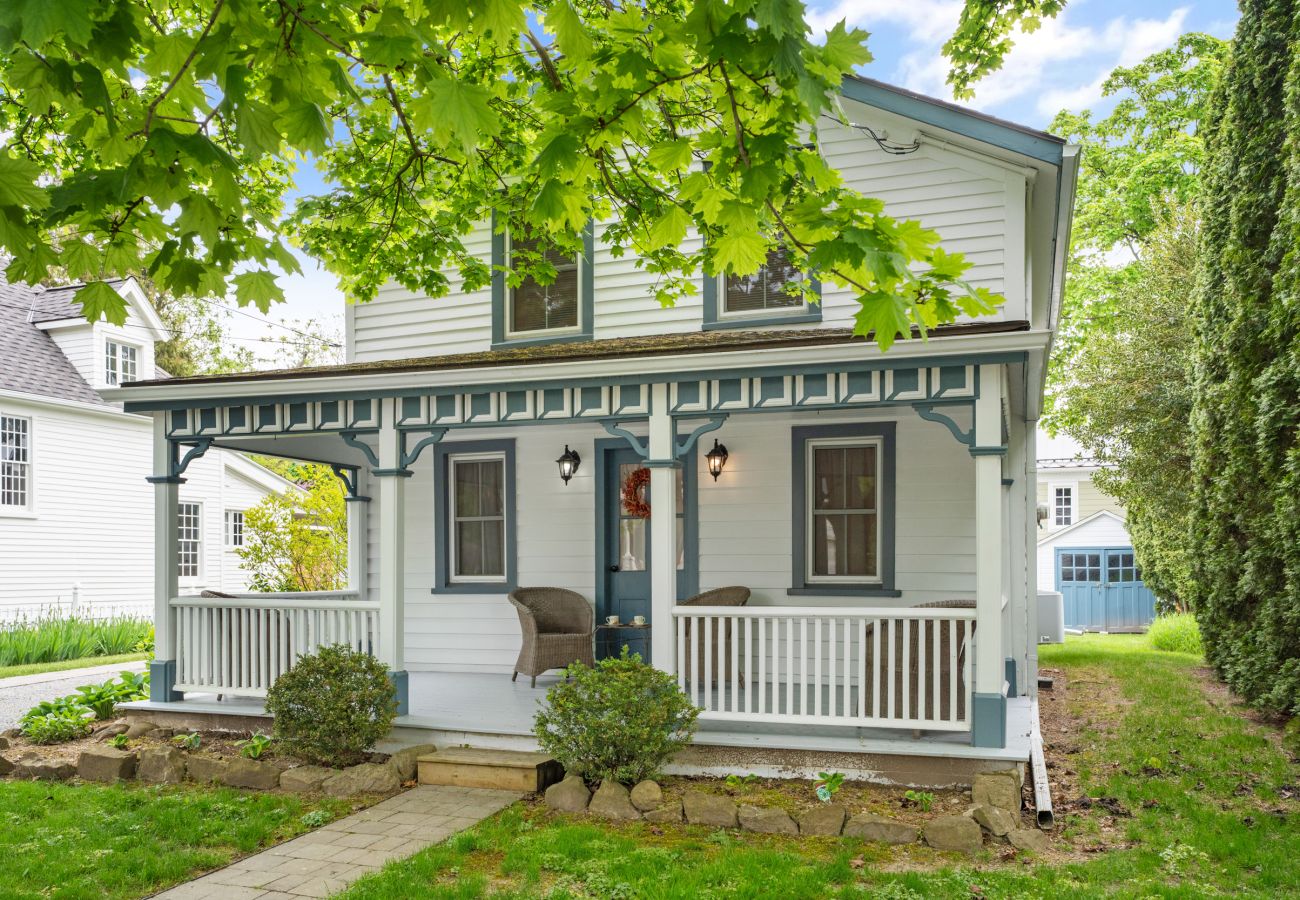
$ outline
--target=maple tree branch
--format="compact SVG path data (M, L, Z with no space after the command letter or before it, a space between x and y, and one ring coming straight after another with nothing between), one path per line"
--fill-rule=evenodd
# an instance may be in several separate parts
M186 58L160 93L150 104L147 110L141 133L149 135L151 127L157 108L161 103L178 84L197 56L200 47L211 31L224 5L225 0L217 0L211 14Z

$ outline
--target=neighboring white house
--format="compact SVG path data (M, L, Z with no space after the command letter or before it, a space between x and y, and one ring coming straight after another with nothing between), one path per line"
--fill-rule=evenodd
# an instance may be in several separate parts
M1047 356L1059 315L1077 152L1055 137L866 79L846 78L842 99L849 119L914 150L886 154L865 129L829 125L818 133L821 150L849 184L885 201L889 214L922 221L974 264L969 279L1006 297L995 316L934 329L927 340L900 341L886 354L852 334L854 294L825 285L818 305L792 301L781 285L800 275L776 258L757 277L702 279L699 293L666 310L654 298L655 275L612 253L601 222L586 229L586 250L547 288L529 282L510 290L501 274L486 289L430 300L390 286L373 302L348 307L348 363L333 367L136 383L112 394L130 410L155 415L159 540L175 543L173 462L198 446L264 451L333 463L354 487L352 590L328 597L220 600L187 596L167 564L158 569L153 709L205 711L203 693L258 698L297 653L315 646L303 620L375 654L394 672L404 729L426 729L435 742L528 745L536 703L561 673L512 682L522 629L507 596L516 587L557 586L577 592L596 617L644 615L650 662L677 678L703 711L697 744L747 747L751 752L863 752L861 767L880 769L886 757L928 758L937 777L959 780L975 769L1028 759L1029 698L1036 688L1035 433ZM485 263L506 264L511 238L483 223L468 239ZM751 588L746 607L682 604L697 591L731 585ZM248 608L262 641L212 624Z
M1100 469L1096 461L1086 456L1076 442L1063 435L1054 437L1038 432L1038 501L1041 519L1037 552L1038 588L1042 591L1060 591L1064 597L1066 627L1075 630L1130 631L1144 629L1155 616L1155 597L1141 579L1121 504L1095 486L1091 477Z
M152 472L152 417L123 412L121 404L105 400L100 391L139 379L156 377L154 342L165 337L161 322L136 282L129 280L116 285L130 305L125 326L86 322L74 300L76 287L41 290L0 282L0 620L50 609L98 614L119 611L147 614L152 610L154 555L154 491L143 479ZM193 462L179 491L180 575L186 589L244 590L249 582L235 550L242 541L242 514L268 494L298 488L237 452L217 451Z

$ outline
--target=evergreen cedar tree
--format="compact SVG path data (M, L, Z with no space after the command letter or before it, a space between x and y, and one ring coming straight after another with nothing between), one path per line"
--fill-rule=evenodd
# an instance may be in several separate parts
M969 264L939 247L939 234L883 215L881 203L845 187L807 139L842 114L836 99L844 75L870 59L865 32L841 22L811 41L800 0L482 0L372 0L364 5L322 0L15 0L0 8L0 242L9 281L86 280L77 297L87 318L124 322L126 305L106 279L139 273L170 296L227 296L265 310L283 298L279 275L300 268L281 236L289 234L337 275L346 294L364 302L389 279L435 298L448 292L451 270L470 291L490 281L489 265L468 252L462 240L479 221L542 237L542 245L514 257L509 279L555 277L545 251L577 252L588 221L609 221L602 237L654 274L663 305L695 292L701 273L753 273L780 242L799 267L858 296L857 331L887 348L896 335L995 310L998 298L961 280ZM1014 27L1031 28L1063 7L1063 0L968 0L946 50L958 94L1002 62ZM324 166L332 191L300 200L286 219L294 166L311 164L307 154ZM706 240L682 246L691 227Z
M1202 268L1196 301L1195 389L1192 419L1194 496L1191 539L1192 575L1197 590L1196 605L1209 661L1235 691L1261 708L1300 714L1300 195L1300 4L1291 0L1245 0L1228 67L1216 93L1208 129L1210 157L1203 200Z

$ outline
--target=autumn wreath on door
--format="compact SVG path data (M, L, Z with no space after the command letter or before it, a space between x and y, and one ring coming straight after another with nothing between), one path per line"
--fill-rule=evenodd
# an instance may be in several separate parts
M621 494L623 509L628 516L644 519L649 519L651 512L651 505L645 498L646 489L650 482L651 474L648 467L640 467L631 472L624 481Z

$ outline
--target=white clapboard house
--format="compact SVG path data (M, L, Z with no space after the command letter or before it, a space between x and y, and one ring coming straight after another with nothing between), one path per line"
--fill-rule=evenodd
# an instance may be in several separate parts
M897 217L919 219L974 263L971 278L1007 298L997 315L944 327L884 352L851 334L855 297L825 285L820 304L793 304L780 285L795 274L776 256L758 277L703 279L698 297L665 310L654 300L653 276L611 253L599 221L586 231L586 248L549 289L505 284L433 300L390 286L374 302L348 307L348 363L317 369L138 382L113 393L131 411L153 415L158 563L153 707L231 712L214 697L244 697L249 712L296 653L335 640L370 650L389 666L399 687L402 733L499 748L529 744L534 706L561 673L512 680L522 627L506 596L515 588L556 586L580 593L596 617L645 615L647 629L624 635L682 684L703 711L697 745L775 753L860 752L864 771L887 772L890 759L932 760L950 774L1027 758L1030 698L1035 689L1035 431L1047 355L1058 318L1077 157L1059 138L866 79L848 78L842 86L848 117L913 150L887 154L863 128L828 126L818 139L828 161ZM207 599L185 590L175 571L177 479L213 446L331 462L353 493L352 590L328 595ZM470 239L486 263L506 264L512 237L483 224ZM746 606L684 605L698 591L735 585L750 589Z
M153 417L124 411L120 402L105 399L103 391L137 380L156 378L154 344L165 337L164 327L137 283L129 279L115 285L128 302L129 314L124 326L87 322L75 301L76 287L41 290L0 281L0 621L53 613L98 616L119 613L151 615L154 586L154 491L143 479L152 472ZM243 591L249 586L237 550L243 540L243 514L270 493L298 488L239 453L222 451L193 464L179 488L173 522L178 588L188 591Z

